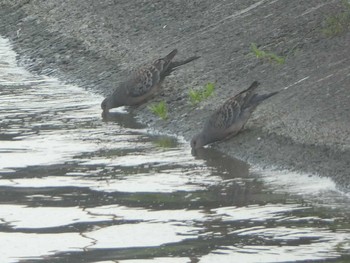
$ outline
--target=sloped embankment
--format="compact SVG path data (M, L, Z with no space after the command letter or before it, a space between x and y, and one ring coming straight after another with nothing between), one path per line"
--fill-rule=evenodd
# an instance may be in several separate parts
M0 34L11 39L21 59L35 72L55 75L101 93L108 93L128 70L167 53L174 48L179 48L179 59L196 54L202 58L180 69L165 81L162 92L153 101L165 100L169 108L169 119L165 121L159 120L150 113L145 105L135 111L141 120L156 129L176 133L188 139L193 135L214 108L230 95L245 88L254 80L260 80L262 91L282 90L279 94L260 106L243 132L233 140L215 146L224 152L260 165L271 165L332 176L340 186L349 187L350 155L350 55L349 49L350 35L345 19L344 30L332 26L332 19L345 12L344 2L315 0L305 1L248 1L244 0L222 1L141 1L16 0L2 0L0 6ZM216 81L216 95L194 107L188 101L188 88L197 88ZM253 42L260 50L267 51L284 58L285 62L280 64L270 58L259 58L250 50Z

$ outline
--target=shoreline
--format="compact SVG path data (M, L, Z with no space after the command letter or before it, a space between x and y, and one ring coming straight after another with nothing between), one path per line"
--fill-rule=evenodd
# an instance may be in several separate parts
M179 135L189 141L213 110L228 97L247 87L255 79L261 82L260 92L282 91L258 107L242 132L227 142L214 144L213 147L230 156L264 167L275 167L331 177L341 189L350 190L350 88L350 67L347 63L350 59L347 49L350 38L349 32L329 38L321 34L320 26L324 24L325 14L334 14L342 8L339 1L317 1L302 2L297 7L290 3L284 5L278 1L235 1L218 5L209 1L193 2L186 6L158 1L152 3L140 2L115 4L111 1L96 3L91 0L83 3L65 0L58 3L54 1L4 0L0 9L0 34L10 40L19 56L19 61L31 71L40 74L50 75L100 94L109 94L129 70L162 56L176 47L180 53L174 58L180 60L198 54L201 58L182 67L165 79L160 92L154 99L134 110L138 120L152 129ZM216 82L215 96L194 107L188 101L188 88L200 88L209 82ZM261 48L275 53L286 58L286 62L281 65L253 57L250 50L251 43L258 43ZM162 121L148 111L149 104L165 100L169 108L169 120ZM133 17L139 17L141 21L133 21ZM213 21L208 21L209 14Z

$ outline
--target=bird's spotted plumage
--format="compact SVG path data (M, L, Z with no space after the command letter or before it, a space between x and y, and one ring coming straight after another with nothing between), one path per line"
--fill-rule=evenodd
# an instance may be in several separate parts
M264 100L276 94L277 92L267 94L259 95L255 92L259 84L257 81L253 82L249 88L228 99L228 100L213 113L205 124L203 130L192 138L191 142L191 146L193 149L197 149L205 145L231 137L237 134L242 129L256 107Z
M206 128L226 129L230 127L231 125L237 121L245 107L253 95L255 90L259 84L256 80L248 89L241 92L233 97L229 98L221 107L219 107L216 111L210 118L206 125L209 126Z
M169 75L174 70L179 66L190 62L200 57L192 57L184 61L172 62L173 59L177 53L176 48L165 57L156 60L152 63L137 70L110 95L102 102L101 107L104 112L108 112L109 109L124 106L132 106L141 104L145 102L157 91L165 77Z

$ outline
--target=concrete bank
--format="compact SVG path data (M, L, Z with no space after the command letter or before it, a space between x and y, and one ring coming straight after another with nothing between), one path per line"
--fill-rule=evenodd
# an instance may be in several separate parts
M169 108L169 119L165 121L159 120L149 112L146 104L135 110L138 118L155 129L179 134L188 139L199 129L211 112L229 96L247 87L254 79L261 82L261 92L282 91L259 107L244 131L233 140L213 146L230 155L258 165L280 167L332 177L341 188L350 188L350 54L349 50L350 32L345 31L333 36L325 36L324 29L327 25L326 18L334 16L346 10L341 0L326 1L320 0L298 1L267 0L193 1L96 0L0 0L0 34L12 40L21 62L33 71L55 76L103 94L109 93L129 70L166 54L174 48L179 50L178 59L198 54L202 58L185 66L166 79L161 92L152 102L165 100ZM199 88L208 82L216 82L216 95L194 107L188 101L188 88ZM277 64L273 60L256 58L251 51L251 43L256 43L261 50L269 51L285 58L285 64Z

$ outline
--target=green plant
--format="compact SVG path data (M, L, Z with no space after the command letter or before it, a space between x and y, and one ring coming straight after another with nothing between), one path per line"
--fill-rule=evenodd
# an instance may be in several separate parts
M168 112L166 103L163 101L160 102L156 104L153 104L149 106L150 111L159 117L164 120L167 119L168 115Z
M260 59L266 59L271 62L273 61L279 64L284 64L285 62L285 58L277 55L271 52L266 51L259 49L255 43L252 43L251 46L251 51L254 55L255 56Z
M197 105L197 104L213 95L215 88L215 84L210 82L206 84L202 90L196 90L190 89L189 91L189 95L190 101L192 104L193 105Z
M327 16L325 21L325 25L322 29L323 34L328 37L339 35L344 32L350 29L350 3L346 0L342 0L344 8L343 11L337 14L333 15Z

